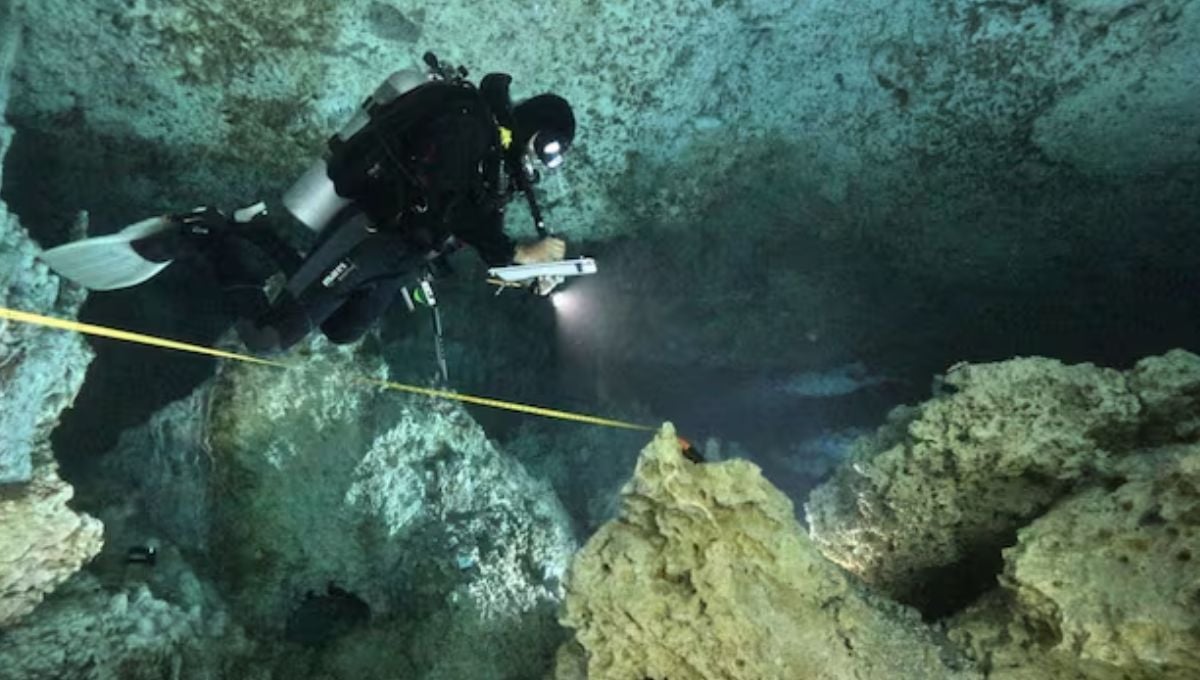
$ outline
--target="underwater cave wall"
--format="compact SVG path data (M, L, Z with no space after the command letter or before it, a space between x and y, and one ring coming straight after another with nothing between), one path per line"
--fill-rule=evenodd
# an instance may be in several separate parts
M1199 95L1190 82L1200 63L1196 40L1200 9L1186 0L983 3L970 0L859 3L752 1L545 4L452 2L423 8L407 2L267 2L248 5L227 0L188 0L178 3L43 0L27 7L28 50L18 70L12 119L26 134L53 136L38 156L59 161L58 172L88 178L61 200L112 211L110 228L129 220L132 210L251 200L277 192L302 171L323 140L390 70L411 65L426 48L475 69L511 71L518 96L555 88L577 104L581 133L566 189L550 204L555 226L570 236L598 239L656 228L689 229L732 203L742 213L738 233L769 242L780 222L822 237L878 241L912 268L955 280L1018 276L1047 267L1089 243L1139 245L1137 215L1171 203L1186 211L1200 157Z
M48 436L79 390L92 355L80 338L62 334L51 334L0 319L0 476L0 630L9 628L31 612L46 596L101 550L103 527L99 521L68 506L75 490L58 476ZM34 259L35 248L17 218L0 201L0 307L36 307L65 316L76 314L83 297L77 293L61 289L59 279ZM19 45L8 5L0 4L0 160L7 153L13 132L2 116L9 89L9 72Z

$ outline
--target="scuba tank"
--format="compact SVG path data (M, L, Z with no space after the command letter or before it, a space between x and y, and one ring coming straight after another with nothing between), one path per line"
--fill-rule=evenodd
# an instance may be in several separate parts
M405 69L393 73L363 103L350 121L328 141L328 153L317 161L285 194L282 202L290 213L314 232L321 233L348 210L370 214L378 228L416 197L403 194L416 183L408 174L402 158L404 150L395 143L405 129L422 121L428 111L444 110L446 106L483 107L502 128L510 131L513 125L508 88L511 77L499 74L486 75L478 89L467 80L468 70L443 63L430 52L423 55L427 70ZM530 208L535 228L541 238L547 235L544 219L533 190L538 178L523 150L504 148L502 166L488 172L498 172L500 186L493 187L502 203L515 194L523 194Z
M282 203L294 217L313 231L319 233L329 224L338 213L353 203L353 199L344 197L338 193L330 173L329 162L325 157L315 162L283 196ZM435 73L424 73L416 69L403 69L393 73L365 100L353 117L331 140L331 146L337 141L345 143L366 128L371 120L371 111L390 104L400 97L437 77Z

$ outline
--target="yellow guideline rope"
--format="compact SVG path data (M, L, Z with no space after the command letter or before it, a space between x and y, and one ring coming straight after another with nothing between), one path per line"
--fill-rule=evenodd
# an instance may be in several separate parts
M51 317L0 307L0 317L22 323L124 341L139 344L240 361L248 363L284 368L289 367L282 363L196 345L111 328Z
M145 345L284 369L294 368L283 363L260 358L172 340L100 326L24 312L0 307L0 319L6 319L25 324L33 325ZM535 406L420 387L361 377L360 382L386 389L522 413L608 427L641 431L654 431L654 428L608 419Z

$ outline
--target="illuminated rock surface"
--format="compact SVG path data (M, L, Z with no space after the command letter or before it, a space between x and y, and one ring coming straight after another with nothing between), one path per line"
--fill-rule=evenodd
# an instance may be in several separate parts
M946 581L972 568L965 565L1009 542L1013 534L1075 486L1101 475L1132 446L1139 426L1140 403L1120 372L1087 366L1066 366L1054 360L1030 358L994 364L958 367L945 376L943 394L913 409L898 409L874 440L859 446L831 480L814 491L805 507L815 541L829 558L890 594L917 603L945 596Z
M922 623L915 612L874 596L822 556L793 517L791 502L763 478L756 467L744 460L698 465L683 459L672 427L667 425L643 452L634 477L623 490L621 516L603 527L578 554L570 572L563 619L587 652L587 677L596 680L651 677L684 680L707 678L964 678L979 677Z

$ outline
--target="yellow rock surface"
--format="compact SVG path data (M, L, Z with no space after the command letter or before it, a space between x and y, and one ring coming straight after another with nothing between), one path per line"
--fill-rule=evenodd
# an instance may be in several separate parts
M623 488L621 516L603 527L577 556L570 572L562 622L573 629L587 656L587 677L593 680L640 680L644 678L780 680L859 678L956 678L979 677L957 661L911 611L865 593L850 577L820 555L794 517L792 502L763 478L757 466L739 459L716 464L695 464L683 458L673 429L668 423L641 455L634 478Z
M27 484L0 490L0 629L14 624L36 607L46 595L99 552L103 544L103 527L100 521L85 514L75 512L66 505L74 493L73 488L59 477L54 463L44 462L35 467L33 479Z

